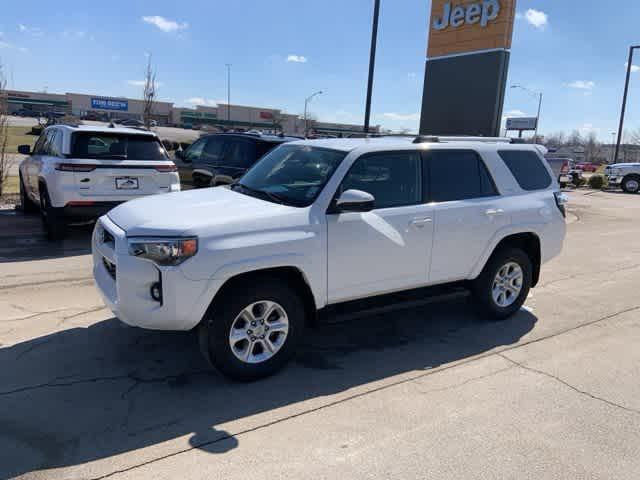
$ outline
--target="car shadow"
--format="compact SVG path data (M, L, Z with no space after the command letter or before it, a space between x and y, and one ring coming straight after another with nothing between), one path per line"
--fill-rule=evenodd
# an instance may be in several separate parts
M25 215L21 211L13 209L2 209L0 213L0 263L68 257L87 254L91 252L91 236L93 229L93 222L89 223L68 226L67 234L63 240L55 241L48 240L42 227L39 215Z
M536 317L524 309L507 321L491 323L479 320L467 301L447 300L429 305L310 328L293 363L277 375L254 383L234 383L209 370L196 347L196 333L155 332L126 327L116 319L102 321L85 328L68 329L0 349L0 436L0 451L5 455L0 463L0 479L48 468L70 467L154 446L162 453L145 451L143 456L151 458L185 448L183 437L188 436L189 446L214 454L223 454L239 445L236 434L301 411L300 402L312 400L314 406L327 403L325 397L403 373L424 371L517 342L535 327ZM266 419L253 417L268 412ZM121 456L117 462L132 461ZM175 441L173 446L159 444Z

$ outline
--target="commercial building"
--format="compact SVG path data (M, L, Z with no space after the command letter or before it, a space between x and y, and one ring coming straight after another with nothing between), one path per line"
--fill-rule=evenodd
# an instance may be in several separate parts
M327 123L309 119L306 123L299 115L290 114L278 109L230 104L220 104L216 106L198 105L193 108L175 107L173 103L158 101L154 104L152 117L160 125L172 125L189 128L198 128L205 125L222 129L276 131L291 135L305 135L305 122L310 133L329 135L343 135L360 134L364 132L362 125ZM141 119L144 111L144 101L136 99L76 93L54 94L43 92L8 91L9 113L28 115L33 114L45 114L51 112L71 115L87 119L108 121L112 119ZM372 132L379 132L380 126L372 127Z

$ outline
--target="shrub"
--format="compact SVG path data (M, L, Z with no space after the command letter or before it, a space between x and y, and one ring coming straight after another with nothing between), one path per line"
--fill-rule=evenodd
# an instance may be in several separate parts
M602 189L604 185L604 177L601 175L593 175L589 178L588 183L590 188L595 189Z
M574 186L578 188L584 186L586 183L586 181L584 177L576 177L578 176L574 177L573 182Z

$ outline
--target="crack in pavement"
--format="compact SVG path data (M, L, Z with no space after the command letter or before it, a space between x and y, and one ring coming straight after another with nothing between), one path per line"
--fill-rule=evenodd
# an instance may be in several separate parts
M234 433L229 433L217 439L189 445L191 446L146 461L96 477L89 480L101 480L121 474L170 458L237 437L268 428L275 425L310 414L318 412L360 398L401 385L410 383L436 373L442 372L486 358L497 355L512 363L511 359L504 357L502 353L520 348L546 340L560 336L578 329L590 326L630 312L640 310L640 306L635 306L626 309L543 337L505 348L498 352L490 352L424 372L418 375L374 388L366 391L354 394L339 400L278 419L247 429ZM480 378L475 378L461 383L461 385ZM487 375L487 377L501 372L497 371ZM446 388L454 388L460 385L454 385ZM508 367L500 371L504 371L514 367ZM618 406L622 409L627 407ZM585 396L589 394L584 392Z
M565 277L557 279L538 285L537 289L542 289L554 284L583 277L592 277L596 274L605 274L609 275L617 273L624 271L636 269L640 267L640 264L635 264L633 265L619 268L614 270L610 270L604 271L600 270L596 272L579 273Z
M546 377L554 380L564 385L574 391L580 394L613 407L623 410L630 413L640 414L640 410L639 410L619 404L607 399L598 396L584 390L582 390L557 376L547 372L526 365L513 359L501 352L497 352L496 355L510 362L514 365L520 368Z
M63 317L57 324L56 326L60 326L69 320L75 318L82 316L86 314L92 313L107 309L107 307L105 305L93 307L89 309L81 311L71 315Z
M24 287L30 287L53 284L55 283L72 282L86 282L88 284L93 282L93 276L83 276L80 277L63 278L38 282L28 282L12 284L0 285L0 291L7 290Z

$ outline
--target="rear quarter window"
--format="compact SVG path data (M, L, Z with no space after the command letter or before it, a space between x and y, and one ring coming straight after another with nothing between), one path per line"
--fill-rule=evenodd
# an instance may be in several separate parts
M547 169L539 155L532 151L506 150L498 151L499 155L510 171L522 189L529 191L546 189L551 185L552 181Z

